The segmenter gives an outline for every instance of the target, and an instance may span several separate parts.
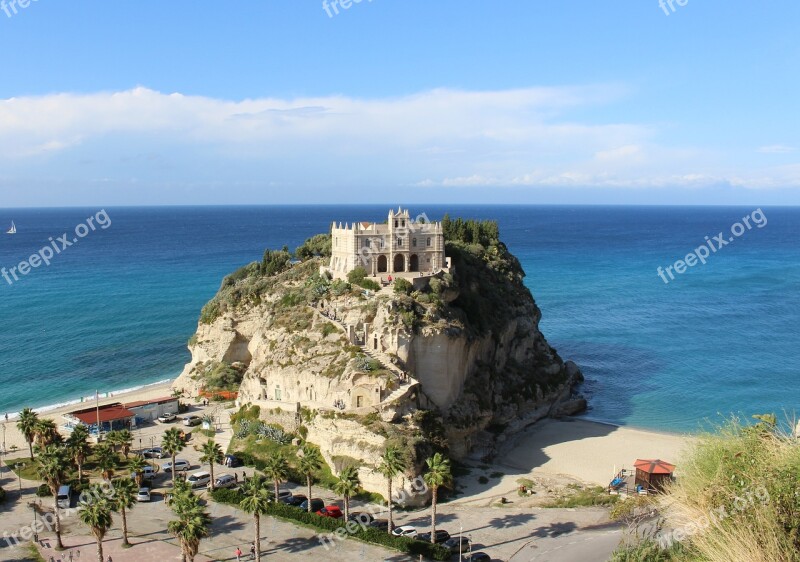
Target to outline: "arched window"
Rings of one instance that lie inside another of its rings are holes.
[[[430,247],[432,244],[432,240],[429,236],[427,239],[427,247]]]

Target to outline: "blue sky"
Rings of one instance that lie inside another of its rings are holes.
[[[769,2],[693,0],[661,9],[657,0],[547,2],[535,0],[363,0],[329,17],[319,0],[108,2],[33,0],[25,9],[7,0],[0,21],[0,206],[76,205],[455,202],[466,203],[800,204],[799,3],[786,0]]]

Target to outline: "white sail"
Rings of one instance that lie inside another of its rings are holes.
[[[7,234],[16,234],[16,227],[14,222],[12,220],[12,224],[11,227],[7,232]]]

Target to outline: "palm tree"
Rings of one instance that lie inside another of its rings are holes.
[[[112,448],[115,453],[118,451],[119,441],[119,432],[116,430],[112,430],[105,434],[104,441]]]
[[[393,495],[393,491],[392,487],[394,478],[406,470],[406,464],[398,448],[393,446],[388,446],[385,450],[376,469],[377,472],[387,479],[388,531],[391,535],[393,528],[393,506],[392,501]]]
[[[129,461],[128,466],[130,472],[134,477],[137,487],[142,487],[143,482],[144,478],[144,470],[148,465],[144,458],[140,456],[135,456]]]
[[[437,503],[438,495],[438,488],[444,485],[448,485],[452,480],[450,461],[443,457],[441,453],[435,453],[433,457],[427,458],[426,463],[429,471],[423,476],[425,482],[432,490],[431,536],[431,542],[435,544]]]
[[[110,480],[113,475],[114,470],[117,466],[118,458],[117,454],[107,442],[103,442],[95,448],[95,457],[97,464],[101,471],[104,480]]]
[[[51,444],[49,447],[38,449],[39,457],[39,463],[37,469],[40,478],[47,484],[54,498],[54,508],[56,528],[56,535],[57,549],[63,549],[63,545],[61,537],[61,527],[58,500],[58,493],[59,489],[67,477],[67,470],[69,462],[63,449]]]
[[[299,457],[298,467],[301,473],[305,475],[307,485],[308,497],[308,512],[311,513],[312,509],[312,504],[311,500],[312,494],[311,490],[313,474],[321,468],[323,460],[319,449],[306,444],[301,449],[302,456]]]
[[[36,427],[39,420],[38,414],[29,408],[25,408],[21,412],[17,423],[17,427],[24,437],[29,446],[31,460],[34,456],[33,449],[33,444],[36,434]]]
[[[79,517],[83,523],[89,526],[97,542],[97,546],[98,562],[104,562],[102,541],[105,535],[113,523],[111,506],[109,504],[101,487],[94,486],[88,496],[88,499],[80,504]]]
[[[124,455],[126,459],[128,458],[133,440],[133,436],[130,430],[124,429],[117,432],[117,442],[121,449],[122,454]]]
[[[46,418],[42,418],[37,421],[34,428],[36,442],[41,447],[45,447],[57,441],[59,436],[55,422],[53,420]]]
[[[184,562],[193,562],[199,550],[200,541],[209,535],[211,517],[204,509],[188,484],[184,482],[174,484],[174,492],[171,507],[179,518],[168,523],[168,531],[178,539],[181,545],[182,555]]]
[[[274,501],[278,503],[279,489],[280,483],[288,478],[289,472],[289,464],[287,458],[281,453],[276,453],[268,459],[263,470],[264,474],[274,483],[274,492],[275,494]]]
[[[358,469],[353,466],[349,466],[342,470],[334,487],[334,491],[338,494],[343,496],[345,511],[345,520],[349,520],[349,516],[350,498],[357,493],[361,483],[358,474]]]
[[[202,446],[201,450],[202,454],[200,458],[201,462],[209,464],[209,470],[211,478],[210,487],[211,485],[211,491],[214,491],[215,487],[214,483],[215,479],[214,472],[214,464],[221,464],[224,458],[224,455],[220,445],[216,444],[214,440],[211,439]]]
[[[265,481],[259,476],[256,476],[247,481],[243,488],[244,498],[239,504],[242,510],[253,515],[254,519],[255,533],[255,538],[256,560],[261,560],[260,527],[260,519],[262,515],[267,515],[269,508],[269,495],[264,485]]]
[[[112,501],[112,506],[113,510],[120,513],[122,520],[122,527],[123,537],[122,546],[126,548],[131,546],[128,539],[128,534],[126,510],[132,509],[137,504],[137,494],[138,488],[135,482],[128,478],[120,478],[112,482],[114,493]]]
[[[80,483],[83,478],[83,465],[88,457],[91,453],[91,447],[88,442],[89,432],[85,425],[76,425],[66,442],[67,450],[72,460],[77,467],[78,471],[78,479]]]
[[[171,428],[165,432],[162,441],[162,450],[166,453],[170,455],[172,464],[171,463],[172,469],[171,475],[173,487],[175,487],[175,467],[176,457],[185,447],[185,442],[178,428]]]

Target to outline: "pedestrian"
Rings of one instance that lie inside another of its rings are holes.
[[[237,562],[241,562],[241,558],[242,552],[238,546],[235,552]]]
[[[247,476],[245,471],[243,471],[243,482],[247,483],[246,482],[247,480]]]
[[[113,562],[111,555],[109,555],[107,559],[107,562]]]
[[[256,544],[252,543],[250,548],[251,560],[255,560],[255,554],[256,552],[255,545]]]
[[[238,484],[238,473],[234,472],[235,483]]]

